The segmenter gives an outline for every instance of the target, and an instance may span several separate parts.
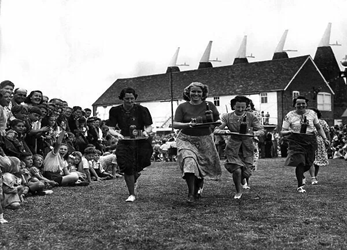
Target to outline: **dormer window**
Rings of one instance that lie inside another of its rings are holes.
[[[293,100],[297,98],[300,94],[300,92],[298,91],[293,91],[292,94],[292,98]]]
[[[317,109],[321,111],[330,111],[332,110],[331,106],[331,94],[329,93],[323,92],[319,92],[317,95]]]
[[[268,103],[268,100],[267,93],[262,93],[260,94],[261,98],[261,103],[263,104],[264,103]]]
[[[216,106],[220,106],[220,97],[214,97],[214,105]]]

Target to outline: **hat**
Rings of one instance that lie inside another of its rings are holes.
[[[96,117],[89,117],[87,120],[88,123],[93,122],[99,119]]]

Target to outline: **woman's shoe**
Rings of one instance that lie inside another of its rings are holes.
[[[195,202],[195,200],[194,196],[195,195],[189,194],[187,199],[187,203],[191,203],[190,204]]]
[[[301,186],[297,188],[298,193],[306,193],[306,189],[305,191],[304,186]]]
[[[318,183],[318,182],[316,178],[312,178],[311,183],[313,185],[319,184]]]
[[[130,195],[126,200],[126,202],[132,202],[136,200],[134,199],[136,199],[134,195]]]
[[[240,199],[242,197],[242,193],[238,193],[234,195],[234,199]]]

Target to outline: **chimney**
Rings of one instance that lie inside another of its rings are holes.
[[[314,61],[317,66],[327,82],[334,92],[335,93],[334,98],[334,119],[340,119],[343,113],[346,108],[347,88],[344,79],[340,77],[341,75],[341,71],[333,51],[330,45],[331,22],[329,23],[321,40],[319,44],[314,57]]]
[[[210,56],[212,44],[212,41],[209,41],[209,42],[201,59],[199,65],[198,69],[207,68],[211,68],[213,67],[211,62],[208,60],[210,60]]]
[[[238,52],[234,60],[233,65],[238,64],[244,63],[248,63],[248,61],[246,55],[247,40],[247,36],[244,36],[244,37]]]
[[[178,47],[170,62],[169,63],[166,73],[173,72],[180,72],[180,70],[178,66],[177,65],[177,60],[180,48],[181,47]]]
[[[288,31],[289,30],[285,30],[284,34],[283,34],[279,43],[277,46],[277,47],[273,56],[272,60],[280,59],[284,59],[288,58],[288,54],[284,51],[284,44],[285,44]]]

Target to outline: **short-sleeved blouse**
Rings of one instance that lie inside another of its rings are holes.
[[[127,110],[121,105],[111,108],[109,112],[109,119],[107,125],[121,130],[121,134],[124,136],[129,136],[129,131],[130,125],[135,125],[137,129],[142,130],[144,129],[144,126],[152,125],[152,118],[148,108],[145,107],[138,104],[136,104],[129,110]]]
[[[314,111],[309,109],[306,109],[305,113],[302,115],[297,114],[295,110],[289,112],[285,117],[283,123],[282,128],[291,130],[293,132],[298,133],[300,132],[301,124],[304,118],[305,115],[308,121],[307,133],[314,133],[316,129],[314,125],[319,123],[318,117]]]
[[[214,122],[215,121],[219,120],[219,113],[217,109],[213,103],[211,102],[205,101],[198,105],[193,105],[188,102],[183,103],[178,106],[175,113],[175,121],[177,122],[181,122],[188,123],[190,122],[192,118],[196,118],[200,116],[204,117],[207,109],[212,110]],[[186,134],[187,135],[199,136],[211,134],[212,132],[211,128],[209,126],[205,126],[207,127],[189,128],[182,129],[182,133]]]

